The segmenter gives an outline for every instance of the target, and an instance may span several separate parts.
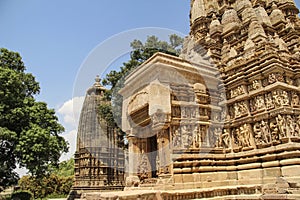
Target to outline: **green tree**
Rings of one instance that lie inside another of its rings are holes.
[[[75,161],[74,163],[74,158],[71,158],[71,159],[64,161],[63,160],[60,164],[59,162],[59,166],[58,168],[54,167],[54,169],[52,166],[52,173],[58,175],[56,176],[64,177],[73,176],[74,174],[74,167]]]
[[[99,113],[101,117],[107,121],[111,125],[121,124],[122,98],[118,93],[119,89],[123,87],[123,85],[125,78],[131,71],[144,62],[156,53],[161,52],[177,56],[179,55],[182,47],[183,42],[183,38],[182,38],[175,34],[169,35],[169,42],[160,40],[155,36],[148,36],[146,42],[142,43],[140,40],[136,40],[132,41],[130,45],[132,49],[130,56],[130,61],[123,63],[123,66],[121,66],[119,71],[113,70],[109,72],[103,80],[102,83],[105,86],[109,86],[111,89],[107,91],[105,96],[106,100],[111,101],[111,104],[103,104],[99,106]]]
[[[2,48],[0,50],[0,190],[12,184],[16,183],[18,177],[14,171],[17,163],[22,167],[26,167],[33,176],[40,177],[44,175],[47,171],[48,165],[50,163],[57,165],[61,154],[68,151],[67,143],[59,134],[63,132],[64,128],[60,125],[53,109],[48,109],[46,103],[36,101],[35,97],[40,91],[39,83],[35,79],[33,75],[25,72],[26,68],[21,57],[18,53]]]
[[[68,160],[60,163],[59,162],[59,167],[57,168],[50,165],[49,166],[51,173],[44,177],[39,179],[35,177],[31,176],[23,176],[18,182],[21,190],[29,191],[34,194],[35,199],[36,198],[43,198],[49,196],[60,196],[60,197],[68,195],[71,189],[73,184],[74,174],[74,159],[72,158]]]

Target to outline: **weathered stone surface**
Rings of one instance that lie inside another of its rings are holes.
[[[129,164],[139,163],[143,157],[148,157],[149,162],[157,160],[146,168],[151,172],[145,177],[132,165],[130,175],[141,179],[140,188],[147,187],[147,179],[157,179],[157,183],[153,186],[154,190],[169,184],[169,189],[188,189],[225,187],[233,187],[253,185],[262,188],[254,193],[260,194],[281,194],[289,188],[278,187],[278,180],[284,180],[287,185],[300,184],[299,161],[300,140],[299,109],[299,62],[293,55],[295,46],[299,46],[298,10],[293,2],[283,1],[270,3],[266,1],[219,1],[191,0],[191,34],[186,40],[181,59],[160,53],[156,54],[127,77],[124,88],[119,92],[124,96],[123,113],[123,129],[128,133],[130,150]],[[143,98],[137,95],[143,91],[156,91],[147,96],[148,102],[139,105],[131,106],[128,99],[134,98],[136,102],[143,102]],[[158,181],[167,175],[169,182]],[[276,186],[276,191],[272,189],[271,184]],[[134,106],[135,112],[130,112]]]
[[[103,100],[105,89],[100,83],[99,77],[97,77],[94,85],[88,89],[82,108],[78,127],[77,142],[77,146],[75,154],[75,178],[73,187],[69,199],[79,198],[82,193],[95,191],[116,190],[123,190],[124,186],[124,153],[123,149],[118,147],[117,143],[118,139],[115,133],[114,127],[109,127],[103,119],[102,121],[98,115],[98,109],[99,105],[108,103]]]
[[[247,199],[299,199],[300,169],[300,60],[299,54],[300,40],[300,21],[298,15],[299,11],[293,1],[285,0],[276,1],[234,0],[227,1],[219,0],[191,0],[191,32],[184,45],[180,58],[160,53],[156,54],[126,77],[125,86],[119,93],[123,96],[122,129],[127,134],[129,146],[129,174],[127,192],[113,193],[86,194],[86,199]]]

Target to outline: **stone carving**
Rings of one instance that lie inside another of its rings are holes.
[[[287,131],[287,136],[295,136],[295,123],[291,116],[289,114],[286,119],[286,125],[287,129],[286,127]]]
[[[293,135],[299,137],[300,135],[300,114],[299,116],[295,116],[295,135]]]
[[[267,109],[271,109],[274,108],[275,105],[274,104],[273,100],[272,93],[269,93],[265,95],[265,99],[266,107]]]
[[[214,142],[214,146],[220,148],[222,147],[222,129],[220,128],[215,128],[213,132],[214,138],[215,138],[213,142]]]
[[[235,103],[234,106],[234,114],[235,118],[241,117],[242,116],[248,114],[248,110],[247,106],[245,102],[238,102],[240,103]]]
[[[240,86],[230,91],[231,97],[232,98],[236,97],[237,96],[242,95],[246,93],[245,90],[246,89],[242,86]]]
[[[266,143],[270,143],[272,140],[272,139],[269,126],[264,120],[262,121],[261,122],[261,130],[262,134],[264,137],[264,139]]]
[[[201,135],[199,129],[200,128],[196,125],[193,130],[193,140],[195,148],[199,148],[201,145],[202,141],[201,138],[202,140]]]
[[[282,91],[281,96],[282,101],[282,105],[287,106],[289,105],[289,100],[288,93],[286,91]]]
[[[256,123],[253,127],[254,134],[255,136],[254,135],[256,143],[257,144],[262,144],[263,142],[263,138],[260,126],[260,123]]]
[[[172,116],[175,117],[180,118],[181,116],[181,108],[178,106],[173,106],[172,109]]]
[[[226,149],[229,148],[230,144],[230,135],[228,130],[226,129],[223,130],[223,133],[221,128],[217,128],[215,131],[215,134],[217,138],[215,145],[215,147],[222,148]]]
[[[273,95],[274,101],[276,107],[287,106],[289,105],[289,100],[288,93],[286,91],[276,90],[277,91],[273,91]]]
[[[153,145],[154,137],[145,142],[145,146],[154,146],[159,153],[159,159],[153,156],[151,159],[156,163],[156,170],[160,173],[148,173],[147,179],[158,180],[157,188],[164,184],[170,184],[163,188],[175,188],[194,189],[201,186],[206,193],[202,196],[223,198],[219,188],[215,190],[215,186],[224,188],[224,194],[228,195],[232,192],[226,188],[228,181],[233,183],[229,185],[236,190],[236,185],[245,187],[245,193],[238,192],[247,198],[249,194],[260,194],[265,183],[265,175],[269,184],[279,176],[287,175],[293,178],[294,172],[298,178],[296,159],[289,159],[288,155],[298,158],[297,154],[293,155],[299,145],[300,121],[299,111],[300,103],[299,89],[300,79],[297,73],[298,61],[293,57],[299,50],[295,19],[297,12],[292,5],[292,1],[232,0],[219,0],[215,1],[193,0],[191,4],[194,10],[199,9],[200,1],[205,12],[199,16],[192,12],[191,29],[188,47],[186,43],[183,51],[185,55],[184,60],[168,55],[157,54],[131,74],[125,83],[125,87],[121,91],[124,95],[124,105],[128,104],[131,98],[130,94],[145,91],[151,87],[152,78],[170,88],[170,97],[159,99],[162,103],[166,100],[165,108],[172,108],[172,114],[163,128],[171,131],[171,145],[166,138],[164,146],[160,137]],[[273,11],[270,6],[274,1],[285,16],[278,21]],[[186,78],[186,83],[178,83],[176,76],[167,76],[173,69]],[[140,130],[130,124],[126,126],[126,119],[123,124],[128,135],[133,132],[138,134]],[[151,127],[147,128],[152,137],[160,131]],[[284,28],[293,29],[288,21],[284,22],[288,17],[295,26],[294,31],[289,32]],[[209,55],[214,62],[210,66],[199,61],[208,60]],[[164,169],[164,160],[172,160],[168,169]],[[140,154],[135,145],[128,149],[133,153]],[[209,193],[205,190],[206,186],[213,188],[215,194]],[[256,177],[258,166],[263,173]],[[152,114],[154,105],[149,104],[149,110]],[[164,151],[163,147],[170,147],[173,143],[173,148]],[[145,80],[145,85],[136,84]],[[137,174],[137,169],[133,168],[134,174]],[[214,9],[208,7],[214,3]],[[268,18],[272,12],[272,21]],[[199,75],[198,70],[205,72]],[[151,74],[150,79],[145,75]],[[131,165],[142,164],[138,162]],[[239,177],[234,177],[237,172]]]
[[[277,82],[277,81],[282,82],[284,82],[284,79],[282,74],[278,73],[271,73],[268,78],[268,82],[271,84]]]
[[[265,109],[266,107],[265,103],[264,96],[258,96],[256,97],[252,100],[250,102],[250,107],[252,112],[262,110],[260,109]]]
[[[257,89],[261,88],[261,84],[258,80],[254,80],[252,83],[252,86],[253,90],[257,90]]]
[[[148,92],[144,91],[137,93],[130,101],[128,107],[128,112],[129,114],[141,108],[142,107],[143,107],[148,104],[149,100],[149,96]]]
[[[168,121],[167,116],[167,115],[160,110],[157,111],[157,112],[153,114],[151,118],[152,120],[153,125],[154,125],[167,122]]]
[[[292,57],[297,60],[299,61],[300,59],[300,49],[299,45],[296,44],[293,50],[293,54]]]
[[[221,139],[222,139],[221,145],[222,147],[227,149],[228,148],[230,147],[230,135],[228,130],[226,129],[224,129]]]
[[[140,179],[138,177],[134,176],[130,176],[126,178],[126,186],[129,187],[138,187],[138,186],[140,183]]]
[[[288,49],[287,45],[283,39],[278,36],[279,35],[275,33],[274,40],[275,44],[278,46],[279,50],[283,51],[287,51],[288,53]]]
[[[181,137],[178,129],[176,127],[173,133],[173,146],[176,148],[180,148],[181,146]]]
[[[280,139],[280,135],[278,125],[276,121],[271,121],[270,124],[270,129],[271,133],[272,141],[278,141]]]
[[[251,145],[251,131],[248,125],[246,124],[245,124],[243,125],[238,128],[236,128],[235,133],[235,137],[234,135],[235,140],[235,144],[236,144],[240,147],[246,148],[244,147],[250,147]]]
[[[207,127],[205,126],[200,126],[200,134],[201,138],[200,138],[202,143],[207,145]],[[202,145],[201,143],[200,145]]]
[[[253,129],[255,136],[256,144],[262,144],[271,143],[272,141],[271,131],[269,126],[268,123],[263,120],[259,123],[259,122],[254,125]]]
[[[279,139],[280,138],[284,138],[287,137],[287,132],[286,121],[284,117],[283,118],[280,114],[276,117],[276,121],[279,129],[280,135]]]
[[[183,125],[181,128],[182,144],[183,148],[190,148],[192,145],[192,136],[190,132],[189,127],[187,125]]]
[[[143,149],[141,153],[140,163],[138,165],[138,175],[141,181],[142,180],[149,178],[149,172],[151,172],[150,164],[148,158],[148,157],[145,153]]]
[[[292,103],[291,103],[293,107],[295,107],[299,106],[299,101],[300,103],[299,98],[299,97],[297,93],[293,92],[292,95]]]
[[[265,107],[264,97],[263,96],[259,96],[255,98],[255,106],[257,109],[258,110],[266,108]]]

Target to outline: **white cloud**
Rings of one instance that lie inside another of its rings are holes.
[[[59,117],[59,119],[61,119],[60,123],[65,127],[66,131],[66,132],[62,134],[62,135],[69,144],[69,151],[67,154],[63,154],[60,159],[62,161],[70,159],[74,155],[76,148],[77,128],[79,121],[80,114],[85,97],[81,96],[82,97],[75,97],[67,101],[58,109],[57,113]]]
[[[75,130],[72,130],[68,132],[63,134],[62,137],[66,138],[65,139],[69,144],[69,152],[67,153],[62,155],[60,159],[60,161],[68,160],[69,159],[74,156],[74,154],[76,150],[76,142],[77,134],[77,130],[73,129]]]
[[[81,110],[84,100],[85,97],[83,96],[79,97],[75,97],[72,99],[65,102],[57,111],[60,116],[62,116],[63,120],[62,124],[68,127],[71,126],[73,129],[77,127],[79,120]]]

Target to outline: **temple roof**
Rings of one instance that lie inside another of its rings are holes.
[[[103,102],[103,94],[106,89],[100,84],[101,79],[97,75],[94,85],[88,89],[86,95],[82,108],[78,127],[77,144],[77,151],[81,148],[105,147],[107,144],[107,130],[106,126],[101,126],[99,118],[97,111],[100,103]]]

